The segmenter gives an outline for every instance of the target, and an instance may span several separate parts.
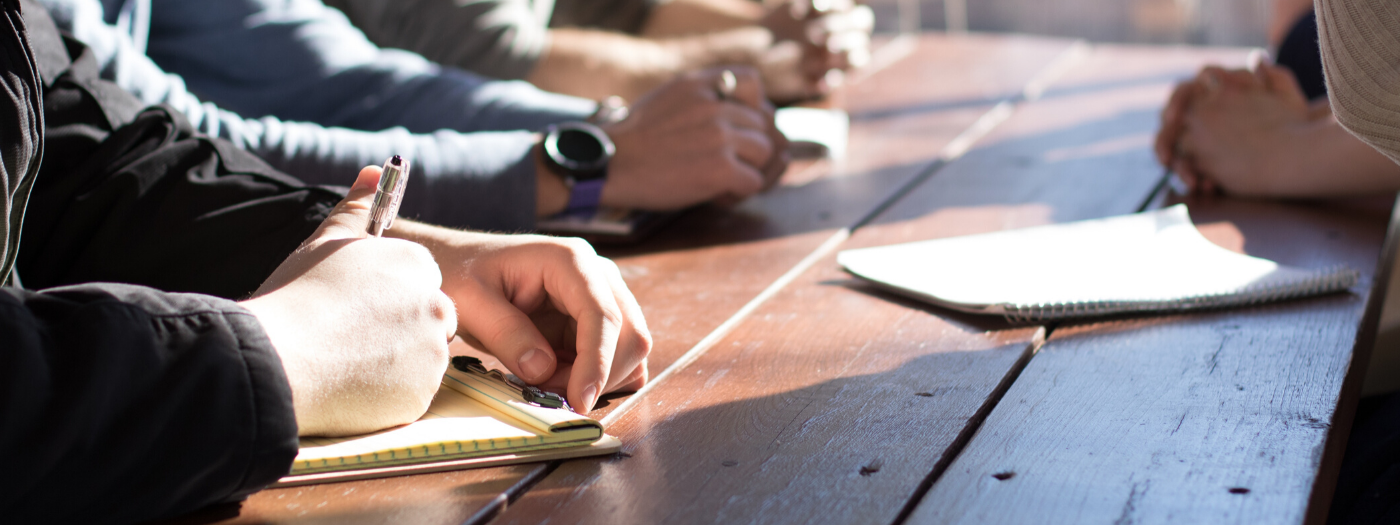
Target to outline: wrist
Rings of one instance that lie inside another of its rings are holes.
[[[602,128],[586,122],[566,122],[550,126],[542,143],[543,160],[546,171],[556,176],[565,187],[567,198],[562,211],[566,214],[592,215],[600,205],[603,189],[607,182],[608,169],[616,150],[615,144]],[[625,115],[611,115],[610,118],[625,118]],[[545,179],[544,184],[552,184]]]
[[[267,294],[237,303],[254,316],[267,337],[282,366],[283,372],[291,391],[293,414],[300,435],[318,434],[324,430],[319,424],[319,417],[315,415],[316,407],[311,401],[315,396],[315,382],[309,375],[316,369],[308,361],[307,356],[298,350],[304,347],[305,342],[296,336],[300,333],[294,326],[289,326],[285,321],[291,317],[291,313],[286,311],[283,304]]]
[[[568,203],[570,191],[569,186],[563,176],[554,172],[554,168],[546,161],[543,145],[539,142],[531,153],[535,164],[536,182],[536,217],[547,217],[563,212]]]

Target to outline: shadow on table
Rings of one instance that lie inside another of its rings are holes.
[[[830,231],[863,224],[873,211],[881,211],[874,224],[917,218],[951,204],[900,203],[910,197],[924,197],[931,187],[928,180],[911,189],[905,184],[935,168],[932,179],[954,177],[950,182],[937,185],[956,197],[957,207],[1024,204],[1040,193],[1084,195],[1065,198],[1065,202],[1095,198],[1117,204],[1117,200],[1102,196],[1121,194],[1111,183],[1104,188],[1102,174],[1091,169],[1109,167],[1157,172],[1147,142],[1138,147],[1094,151],[1069,159],[1045,158],[1046,153],[1093,146],[1109,138],[1146,134],[1155,126],[1156,110],[1127,111],[1106,118],[1024,136],[1010,138],[976,147],[961,159],[945,164],[931,160],[890,166],[866,172],[823,177],[800,186],[782,186],[732,207],[708,205],[692,209],[645,241],[631,246],[601,246],[599,251],[610,258],[750,242],[819,231]],[[1157,178],[1123,177],[1121,184],[1130,188],[1136,198],[1144,198]],[[1085,184],[1100,184],[1099,194],[1084,191]],[[1009,186],[985,180],[1007,178]],[[1052,217],[1058,222],[1079,217]],[[931,196],[945,203],[953,199]],[[884,207],[894,203],[894,209],[885,212]]]
[[[781,186],[731,207],[703,205],[688,211],[648,239],[634,245],[598,246],[605,256],[616,257],[752,242],[819,231],[833,231],[854,224],[879,204],[894,197],[897,189],[932,162],[928,161],[889,166],[865,172],[824,177],[799,186]]]
[[[790,523],[889,523],[934,473],[946,468],[992,406],[988,399],[1026,351],[1025,342],[977,350],[958,348],[933,349],[916,357],[850,355],[844,365],[828,351],[790,370],[761,377],[738,369],[771,370],[763,358],[744,359],[728,372],[727,379],[708,389],[701,385],[720,375],[671,380],[695,383],[693,399],[664,398],[665,408],[646,403],[633,408],[627,426],[648,428],[624,444],[624,455],[566,462],[518,504],[523,508],[532,505],[531,494],[560,505],[578,496],[583,500],[567,508],[587,512],[598,522],[645,523],[749,522],[760,516],[781,516]],[[887,371],[813,381],[808,373],[830,376],[838,371],[880,369]],[[523,522],[541,517],[530,512],[509,513],[505,517]],[[711,404],[704,399],[708,391],[725,401]]]
[[[1058,86],[1047,89],[1038,99],[1045,100],[1069,96],[1079,96],[1121,89],[1128,89],[1165,84],[1172,85],[1188,78],[1193,72],[1161,74],[1110,81]],[[914,114],[933,113],[974,108],[988,105],[989,97],[971,97],[957,100],[938,101],[872,109],[850,111],[851,121],[875,121]],[[991,99],[996,100],[1019,99],[1021,92],[1009,92]]]

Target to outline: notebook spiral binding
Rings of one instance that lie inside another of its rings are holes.
[[[1232,292],[1166,300],[1128,301],[1085,301],[1020,305],[1012,304],[1001,304],[1004,316],[1009,322],[1018,324],[1074,318],[1095,317],[1138,312],[1159,312],[1197,310],[1250,305],[1341,291],[1351,288],[1360,278],[1360,272],[1343,266],[1334,266],[1314,272],[1307,278],[1296,280],[1292,279],[1258,282]]]

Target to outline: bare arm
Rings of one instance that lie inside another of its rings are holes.
[[[760,3],[746,0],[672,0],[654,7],[641,31],[642,36],[654,38],[691,35],[757,25],[764,16],[766,11]]]
[[[705,35],[665,39],[652,39],[599,30],[572,28],[551,29],[549,46],[526,80],[545,90],[598,99],[614,95],[633,100],[684,72],[722,64],[758,66],[762,54],[772,45],[771,33],[761,28],[749,27]]]

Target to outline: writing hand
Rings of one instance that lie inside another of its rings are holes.
[[[311,237],[276,269],[250,300],[239,303],[257,317],[280,356],[291,387],[300,435],[355,435],[417,420],[426,410],[438,388],[448,360],[447,344],[455,330],[455,305],[440,291],[441,275],[432,255],[422,246],[404,240],[367,237],[368,215],[380,169],[372,167],[362,170],[349,193]]]

